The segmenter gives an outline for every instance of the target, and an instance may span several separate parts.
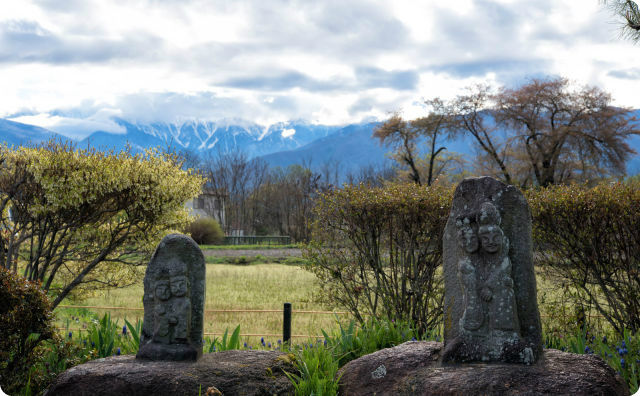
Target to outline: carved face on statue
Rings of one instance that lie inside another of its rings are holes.
[[[170,281],[171,292],[174,296],[181,297],[187,294],[187,277],[182,275],[178,276],[173,276]]]
[[[478,237],[471,224],[470,223],[468,217],[463,220],[459,220],[457,223],[458,231],[458,242],[460,246],[468,253],[473,253],[479,248],[479,244]]]
[[[484,226],[480,227],[478,232],[482,247],[486,252],[491,253],[495,253],[499,252],[502,246],[504,234],[500,227],[493,225],[488,226]]]
[[[162,301],[166,301],[171,297],[171,293],[169,285],[169,281],[165,280],[158,280],[156,283],[155,290],[155,294],[158,299]]]

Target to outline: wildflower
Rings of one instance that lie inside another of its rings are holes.
[[[414,337],[412,337],[411,341],[416,341],[418,340]]]
[[[83,345],[86,346],[87,344],[86,338],[84,341],[83,339]]]
[[[593,352],[589,346],[586,346],[584,352],[585,354],[589,354],[593,353]]]
[[[91,345],[92,348],[95,347],[95,344],[92,340]]]
[[[623,357],[622,359],[621,357],[620,362],[622,368],[626,367],[625,366],[625,362],[626,363]]]
[[[324,343],[325,348],[327,345],[327,341],[325,338]]]
[[[283,343],[282,342],[279,338],[277,341],[277,342],[279,345]]]
[[[261,337],[261,343],[264,347],[265,345],[264,337]]]
[[[123,336],[127,336],[127,329],[126,325],[124,325],[122,330],[122,334]]]
[[[249,350],[252,350],[252,346],[249,346]]]
[[[622,348],[626,348],[626,345],[625,340],[622,340],[621,346]]]
[[[602,343],[606,344],[607,343],[607,339],[606,334],[604,337],[603,335],[602,342]]]
[[[117,356],[121,355],[121,350],[119,346],[116,351],[116,355],[119,355]]]
[[[73,338],[72,337],[72,333],[73,332],[69,331],[68,336],[69,339]]]
[[[268,343],[268,348],[270,349],[272,346],[271,342]]]
[[[247,346],[247,342],[244,342],[244,348],[247,348],[248,344]]]

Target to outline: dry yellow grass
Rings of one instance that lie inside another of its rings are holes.
[[[296,310],[325,310],[326,308],[314,301],[313,296],[317,288],[315,276],[297,266],[278,264],[260,264],[245,266],[218,264],[207,264],[206,310],[250,309],[255,310],[278,310],[271,313],[245,312],[205,313],[205,333],[222,333],[228,328],[230,333],[237,325],[241,325],[241,334],[275,334],[265,337],[265,341],[274,343],[282,337],[282,311],[284,302],[291,302],[294,311],[292,318],[292,334],[297,335],[307,335],[311,337],[321,334],[320,329],[330,330],[336,327],[334,315],[310,314],[295,313]],[[75,305],[119,307],[130,308],[142,308],[142,280],[137,284],[128,288],[112,290],[86,300]],[[143,311],[114,310],[109,310],[113,320],[118,319],[122,325],[125,317],[133,323],[138,318],[142,318]],[[57,309],[60,325],[64,326],[67,318],[78,310]],[[255,345],[261,338],[257,336],[243,339]],[[89,309],[101,316],[106,310]],[[72,319],[70,328],[80,327],[81,321],[76,325]],[[300,342],[304,339],[295,338]]]

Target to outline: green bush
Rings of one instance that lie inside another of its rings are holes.
[[[314,209],[316,221],[313,225],[312,242],[306,247],[304,256],[309,262],[306,268],[316,274],[320,281],[322,297],[335,306],[346,306],[363,325],[365,315],[412,323],[421,335],[429,328],[435,328],[442,318],[443,282],[440,268],[442,257],[442,236],[449,212],[453,192],[451,188],[437,185],[426,187],[413,184],[397,184],[385,187],[350,186],[321,195]]]
[[[196,242],[201,245],[204,244],[221,244],[224,239],[224,234],[220,226],[216,220],[212,218],[198,218],[190,224],[187,231]]]
[[[536,247],[536,263],[541,266],[545,274],[555,277],[566,290],[565,296],[569,297],[577,309],[579,321],[584,321],[585,313],[595,310],[621,335],[625,327],[635,333],[640,329],[640,182],[606,184],[590,188],[576,185],[552,187],[528,191],[528,200],[532,211],[534,240]]]
[[[4,391],[10,394],[18,393],[28,381],[29,369],[39,359],[39,354],[36,348],[41,342],[52,338],[55,331],[51,323],[52,317],[50,302],[38,283],[29,281],[10,271],[0,267],[0,382]]]

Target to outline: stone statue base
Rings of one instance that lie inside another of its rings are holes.
[[[543,394],[556,395],[629,395],[629,390],[623,379],[598,356],[573,354],[551,349],[544,350],[539,359],[531,365],[505,363],[501,362],[481,363],[442,364],[443,344],[438,342],[408,342],[398,346],[381,350],[347,363],[339,372],[341,376],[339,394],[352,396],[367,395],[535,395]]]
[[[142,346],[135,357],[138,359],[143,359],[159,361],[161,360],[176,361],[196,361],[199,356],[199,350],[188,344],[161,344],[152,342]]]
[[[156,361],[136,359],[131,355],[116,356],[92,361],[70,368],[55,379],[45,394],[49,396],[77,396],[90,395],[94,396],[129,395],[173,396],[184,395],[286,395],[294,393],[293,385],[284,372],[295,373],[297,369],[293,366],[291,356],[275,351],[258,351],[235,350],[204,354],[198,361],[188,362]]]

